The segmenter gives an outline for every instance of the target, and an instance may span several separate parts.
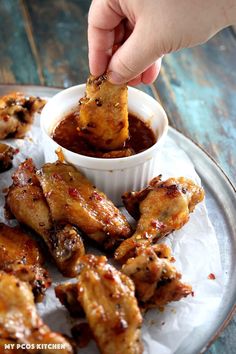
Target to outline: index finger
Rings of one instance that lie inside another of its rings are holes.
[[[91,74],[97,76],[102,75],[105,71],[107,67],[110,57],[112,53],[112,49],[115,39],[115,29],[124,17],[120,8],[117,0],[112,1],[114,2],[103,0],[94,0],[91,5],[89,12],[88,19],[88,35],[89,57],[89,65]]]

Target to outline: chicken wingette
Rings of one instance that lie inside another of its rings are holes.
[[[29,98],[22,93],[18,92],[14,92],[6,95],[0,98],[0,139],[4,139],[8,137],[23,138],[33,122],[34,115],[37,111],[39,114],[44,105],[45,105],[46,101],[38,97],[29,96]]]
[[[86,89],[85,97],[80,100],[80,113],[78,121],[78,129],[81,135],[92,145],[97,149],[108,150],[112,150],[122,148],[125,142],[129,137],[128,124],[128,108],[127,85],[115,85],[109,82],[106,76],[95,77],[91,75],[88,79]]]
[[[14,276],[0,271],[0,343],[2,346],[5,340],[7,343],[11,343],[29,345],[26,352],[31,354],[35,354],[39,353],[44,354],[72,354],[73,350],[71,345],[63,336],[58,333],[52,332],[47,325],[45,325],[37,313],[31,289],[27,283],[21,281]],[[15,347],[15,353],[18,353],[17,349]]]
[[[9,189],[6,198],[6,209],[21,223],[26,225],[33,230],[44,239],[52,256],[60,271],[66,276],[72,277],[77,274],[77,268],[79,257],[85,253],[83,242],[77,229],[70,224],[55,222],[51,215],[46,199],[44,195],[37,177],[35,167],[31,159],[28,159],[20,165],[12,177],[13,183]]]
[[[123,240],[130,236],[131,232],[131,228],[126,219],[108,198],[94,186],[88,180],[84,175],[73,166],[58,161],[54,163],[47,163],[38,171],[37,176],[39,180],[45,197],[49,206],[53,220],[57,222],[65,222],[75,225],[92,239],[101,244],[106,248],[111,248],[118,244]]]
[[[149,247],[141,247],[137,248],[137,253],[136,257],[128,259],[126,263],[122,267],[121,271],[132,279],[135,285],[135,291],[140,307],[144,310],[151,308],[162,308],[171,301],[178,301],[182,298],[192,294],[192,287],[189,285],[181,281],[181,275],[171,263],[173,260],[171,253],[170,248],[164,244],[157,244]]]
[[[52,284],[47,271],[43,267],[43,259],[42,254],[35,240],[23,231],[18,227],[12,228],[0,222],[0,270],[14,275],[21,280],[29,283],[32,289],[36,301],[41,301],[47,288]]]
[[[160,176],[152,180],[147,188],[138,192],[128,192],[123,195],[123,201],[126,208],[131,215],[138,220],[137,227],[135,232],[132,237],[124,241],[118,248],[115,253],[115,258],[122,262],[135,255],[136,248],[143,245],[147,246],[174,231],[179,229],[188,222],[191,213],[197,204],[203,200],[204,196],[203,188],[199,186],[191,180],[183,177],[175,178],[170,178],[165,181],[161,181]]]
[[[140,337],[141,333],[140,326],[141,328],[142,318],[134,293],[134,285],[131,279],[116,269],[108,263],[105,256],[86,255],[81,258],[81,268],[77,283],[72,285],[77,287],[77,291],[71,292],[71,284],[64,284],[58,292],[56,287],[56,295],[65,302],[68,297],[62,292],[66,293],[68,288],[71,296],[73,294],[78,297],[72,302],[78,302],[78,306],[83,308],[94,338],[102,354],[138,354],[143,352],[143,348]]]

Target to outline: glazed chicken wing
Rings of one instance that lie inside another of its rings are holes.
[[[6,144],[0,143],[0,173],[9,170],[12,166],[12,162],[15,151],[12,147]]]
[[[77,266],[79,257],[85,252],[82,239],[76,228],[69,224],[65,223],[57,223],[52,219],[50,211],[36,175],[36,170],[31,159],[29,159],[22,163],[12,177],[13,183],[9,189],[6,198],[6,207],[20,223],[27,225],[29,227],[42,237],[47,245],[53,258],[63,275],[72,277],[77,274]]]
[[[17,344],[30,344],[32,349],[27,349],[27,353],[38,354],[36,353],[47,354],[72,354],[73,350],[69,342],[61,335],[50,330],[49,327],[44,324],[41,318],[37,314],[32,292],[30,287],[26,282],[22,282],[14,276],[4,273],[0,273],[0,334],[1,344],[3,344],[5,339],[7,343],[11,342]],[[44,345],[48,346],[50,344],[58,345],[61,348],[51,349],[47,348],[43,349],[36,346]]]
[[[96,189],[76,168],[71,165],[63,163],[59,162],[45,164],[37,175],[41,185],[44,194],[49,206],[53,220],[67,222],[77,226],[81,230],[91,238],[98,242],[103,244],[105,248],[113,247],[116,243],[121,241],[130,236],[131,229],[126,219],[108,198],[105,194]]]
[[[81,258],[81,270],[78,278],[78,282],[76,285],[78,289],[77,296],[77,300],[82,307],[86,315],[88,322],[101,353],[106,354],[137,354],[143,352],[140,336],[140,330],[142,319],[134,293],[134,286],[132,281],[126,276],[107,263],[107,259],[103,256],[86,255]],[[60,290],[60,298],[66,298],[62,296],[62,291],[67,292],[65,284]]]
[[[57,285],[55,288],[55,292],[56,296],[60,301],[67,309],[72,317],[84,317],[84,311],[79,301],[79,288],[77,283],[64,283]]]
[[[87,81],[85,97],[80,100],[80,114],[78,122],[79,130],[83,137],[98,149],[109,150],[118,149],[123,147],[124,143],[129,137],[128,126],[128,110],[127,85],[114,85],[110,83],[104,75],[99,77],[90,76]]]
[[[161,308],[171,301],[177,301],[184,297],[185,297],[192,293],[192,288],[190,285],[186,284],[181,281],[181,274],[175,269],[171,263],[173,261],[173,257],[171,257],[171,252],[169,247],[164,244],[157,244],[146,248],[139,247],[137,250],[137,256],[129,259],[122,267],[122,271],[134,281],[136,294],[140,307],[144,310],[156,307]]]
[[[189,219],[189,215],[194,209],[197,204],[203,200],[204,196],[203,188],[197,185],[193,181],[183,177],[177,178],[170,178],[164,182],[158,177],[152,180],[147,188],[139,192],[129,192],[123,195],[123,200],[124,204],[131,215],[138,220],[137,228],[132,237],[124,241],[118,248],[115,253],[115,258],[122,262],[135,254],[136,248],[144,244],[148,245],[176,230],[180,229]]]
[[[31,285],[36,301],[41,301],[46,290],[51,285],[51,281],[46,270],[43,267],[43,259],[37,244],[33,239],[18,227],[12,228],[4,224],[0,223],[0,270],[14,275],[21,280],[27,282]]]
[[[36,112],[40,112],[44,105],[45,105],[46,101],[38,97],[31,96],[27,97],[23,94],[18,92],[14,92],[0,98],[0,139],[4,139],[8,137],[23,138],[33,122],[33,117]]]

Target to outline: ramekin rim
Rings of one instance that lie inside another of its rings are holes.
[[[72,156],[80,159],[81,162],[87,162],[92,161],[95,163],[102,162],[105,166],[105,164],[110,165],[115,162],[117,163],[121,162],[124,163],[129,161],[133,164],[137,162],[157,149],[160,144],[167,134],[169,124],[166,112],[163,108],[160,103],[151,96],[144,92],[133,87],[128,86],[128,90],[142,94],[148,99],[153,100],[160,110],[162,114],[162,118],[164,121],[164,127],[163,131],[161,135],[157,140],[155,144],[154,144],[149,148],[137,154],[125,157],[115,158],[102,158],[87,156],[80,154],[74,152],[62,146],[55,141],[46,130],[43,123],[44,120],[41,118],[40,120],[40,127],[44,134],[52,141]],[[86,83],[82,83],[84,84],[75,85],[60,91],[49,100],[43,109],[41,113],[41,117],[44,113],[51,101],[55,98],[61,95],[65,92],[73,91],[79,88],[85,87]]]

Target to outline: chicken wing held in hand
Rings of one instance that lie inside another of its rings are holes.
[[[81,270],[78,277],[77,290],[77,301],[84,311],[96,342],[102,354],[139,354],[143,352],[143,348],[140,336],[141,332],[140,330],[142,319],[134,293],[134,286],[132,280],[124,274],[117,270],[112,266],[108,264],[106,257],[102,256],[86,255],[81,258]],[[60,298],[66,299],[62,295],[62,291],[67,292],[66,288],[70,286],[70,284],[60,289]],[[71,288],[68,289],[72,295]]]
[[[73,350],[69,342],[61,335],[50,330],[48,326],[44,324],[42,320],[37,314],[32,292],[30,287],[26,282],[22,282],[14,276],[2,272],[0,275],[0,342],[1,346],[6,340],[6,343],[24,344],[30,344],[31,349],[27,349],[27,353],[34,354],[40,353],[43,354],[68,354],[72,354]],[[49,344],[58,346],[58,348],[49,348]],[[45,345],[46,348],[38,348],[36,347]]]
[[[84,175],[71,165],[62,163],[58,161],[54,163],[47,163],[38,171],[37,176],[40,182],[44,194],[50,209],[52,217],[54,221],[70,223],[75,225],[92,239],[103,245],[106,248],[110,248],[130,236],[131,232],[131,228],[126,219],[108,198],[105,194],[96,189],[87,179]]]
[[[18,227],[12,228],[4,224],[0,223],[0,270],[14,275],[21,280],[29,283],[32,289],[36,301],[41,301],[46,290],[51,285],[51,281],[46,270],[43,267],[43,258],[37,243],[28,235]]]
[[[172,232],[179,229],[189,221],[189,214],[193,211],[196,205],[203,200],[204,196],[203,188],[199,186],[192,181],[183,177],[175,178],[170,178],[165,181],[161,181],[160,176],[152,180],[147,188],[138,192],[129,192],[124,194],[123,201],[126,208],[132,216],[138,220],[137,228],[132,237],[122,242],[115,252],[115,258],[122,262],[135,255],[136,248],[143,245],[149,245]]]
[[[40,113],[41,109],[42,109],[46,102],[46,101],[38,97],[31,96],[27,97],[22,93],[14,92],[0,98],[0,139],[4,139],[8,137],[23,138],[33,122],[33,117],[36,112]]]
[[[136,294],[140,307],[144,310],[151,308],[163,308],[168,303],[172,301],[178,301],[182,298],[192,294],[192,287],[189,285],[181,281],[181,275],[171,263],[173,260],[170,249],[166,244],[157,244],[152,246],[142,248],[142,247],[137,248],[137,256],[129,259],[122,267],[122,271],[134,281]]]
[[[60,271],[66,276],[72,277],[77,274],[77,266],[79,257],[85,253],[83,242],[79,233],[72,225],[65,223],[55,223],[51,216],[50,210],[36,175],[36,170],[31,159],[28,159],[20,165],[12,177],[13,183],[9,189],[6,198],[6,207],[20,223],[24,224],[33,230],[44,239],[52,256]]]
[[[86,92],[85,97],[80,100],[80,115],[78,121],[78,128],[82,136],[92,145],[99,149],[106,150],[112,150],[122,148],[129,136],[128,125],[128,108],[127,85],[115,85],[110,83],[107,79],[105,75],[99,77],[95,77],[91,75],[88,79],[86,87]]]

